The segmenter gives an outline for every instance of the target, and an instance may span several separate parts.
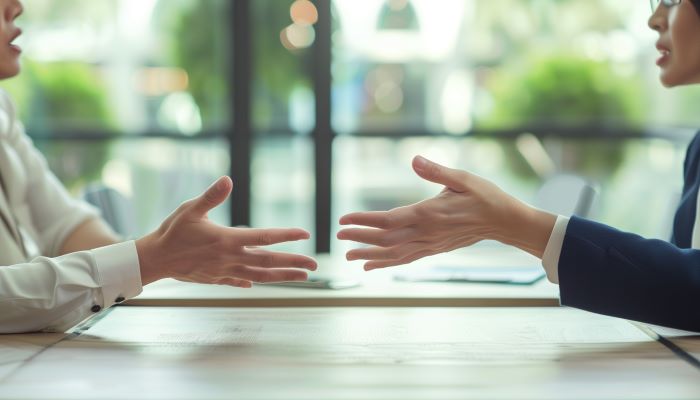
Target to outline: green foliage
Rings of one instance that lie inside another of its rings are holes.
[[[114,118],[108,104],[106,90],[91,66],[79,62],[38,63],[27,60],[23,64],[23,71],[19,76],[2,83],[2,87],[9,93],[19,108],[20,117],[30,131],[39,131],[43,133],[50,133],[52,129],[64,126],[79,128],[99,127],[104,130],[114,127]]]
[[[214,121],[221,120],[228,112],[228,105],[224,102],[227,98],[228,90],[224,67],[227,61],[227,47],[230,43],[228,27],[230,25],[228,7],[232,6],[230,1],[207,1],[203,2],[195,2],[175,18],[172,39],[172,51],[176,65],[182,68],[188,73],[189,81],[189,90],[200,110],[205,125]],[[164,1],[161,5],[166,6],[168,2]]]
[[[98,127],[100,131],[107,130],[114,127],[114,118],[109,107],[105,90],[99,78],[90,65],[76,62],[47,63],[42,64],[25,60],[22,73],[18,77],[3,82],[2,86],[11,96],[17,105],[20,119],[24,122],[29,135],[49,136],[57,128],[89,129]],[[69,189],[73,190],[87,183],[100,178],[102,169],[107,159],[108,143],[95,143],[88,147],[58,140],[43,141],[37,141],[37,146],[47,157],[52,170]]]
[[[90,128],[98,127],[109,130],[114,127],[114,119],[107,101],[106,90],[92,67],[83,63],[73,62],[62,62],[46,64],[29,64],[24,73],[31,76],[33,93],[31,105],[34,110],[41,109],[40,118],[32,118],[28,120],[28,127],[33,127],[37,124],[41,124],[45,127],[67,126],[73,128]]]
[[[608,64],[575,57],[559,56],[538,59],[529,67],[517,73],[502,72],[493,77],[494,108],[492,114],[481,122],[481,126],[489,128],[514,127],[545,127],[555,134],[558,128],[585,126],[589,127],[604,126],[608,128],[623,127],[642,125],[644,104],[640,89],[629,80],[616,74]],[[559,169],[597,178],[609,176],[617,170],[625,158],[621,146],[610,145],[602,141],[579,140],[575,141],[566,140],[563,128],[560,139],[550,139],[544,143],[559,149]],[[537,178],[513,143],[504,147],[513,172],[525,179]]]
[[[226,67],[232,68],[230,50],[232,44],[229,7],[233,7],[233,2],[228,0],[210,0],[205,2],[192,2],[179,15],[163,16],[163,23],[172,25],[172,51],[175,64],[187,71],[189,78],[189,90],[200,109],[205,126],[225,119],[229,112],[229,107],[226,103],[232,95],[227,84]],[[254,119],[259,127],[274,116],[282,117],[287,110],[290,93],[299,85],[309,85],[305,71],[307,67],[304,56],[309,51],[303,50],[293,53],[284,48],[280,41],[280,31],[292,23],[288,10],[293,1],[267,0],[251,1],[251,28],[254,76]],[[161,1],[157,14],[163,14],[168,1]],[[164,21],[171,16],[172,21]]]
[[[533,64],[522,73],[503,72],[496,75],[492,81],[495,101],[493,114],[483,122],[485,126],[526,126],[530,125],[561,126],[595,125],[636,126],[641,124],[643,107],[639,90],[631,81],[616,74],[607,64],[581,58],[561,56],[536,60]]]

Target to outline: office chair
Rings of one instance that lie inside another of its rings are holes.
[[[556,174],[545,180],[535,196],[535,206],[547,211],[557,214],[567,216],[574,215],[582,217],[589,217],[598,191],[594,185],[585,179],[579,176],[570,174]]]
[[[128,199],[115,189],[99,184],[95,184],[87,187],[83,195],[83,199],[100,210],[103,218],[117,234],[123,237],[129,237],[135,232],[134,221],[135,223],[132,205]]]

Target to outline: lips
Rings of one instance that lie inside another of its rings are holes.
[[[659,51],[660,55],[656,62],[657,65],[661,66],[667,62],[670,58],[671,52],[668,46],[665,45],[659,42],[656,45],[657,50]]]
[[[11,37],[11,39],[9,42],[10,48],[18,52],[21,52],[21,48],[17,45],[13,43],[22,33],[22,31],[21,29],[17,29],[13,34]]]

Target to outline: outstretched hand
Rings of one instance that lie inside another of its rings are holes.
[[[351,213],[340,218],[340,225],[357,225],[362,227],[342,229],[337,235],[338,239],[358,242],[372,246],[349,251],[346,256],[348,260],[366,260],[365,270],[369,270],[406,264],[428,256],[468,246],[486,239],[499,240],[516,246],[518,239],[513,236],[523,231],[522,222],[530,208],[504,192],[494,184],[469,172],[448,168],[418,156],[412,162],[413,169],[421,178],[445,186],[437,196],[412,205],[385,211]],[[534,254],[545,248],[537,244],[528,249]]]
[[[300,229],[259,229],[226,227],[212,223],[207,216],[209,211],[223,203],[231,193],[233,184],[229,177],[222,177],[201,195],[184,203],[164,221],[156,231],[136,241],[140,264],[143,285],[167,277],[189,282],[222,284],[247,288],[251,287],[253,282],[301,281],[307,279],[307,273],[301,269],[314,270],[318,267],[313,259],[305,256],[265,250],[259,247],[286,242],[309,239],[309,233]]]

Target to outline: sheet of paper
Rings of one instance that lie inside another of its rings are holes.
[[[128,398],[184,399],[189,398],[306,399],[395,398],[408,399],[497,398],[547,399],[586,398],[696,398],[700,396],[700,371],[680,359],[629,322],[562,308],[497,308],[483,309],[451,308],[322,308],[298,309],[161,308],[119,307],[78,337],[60,342],[13,375],[11,380],[0,387],[0,393],[26,399],[63,398],[79,399]],[[43,386],[31,385],[39,380]]]
[[[397,272],[394,278],[401,281],[416,282],[444,282],[467,283],[473,282],[478,283],[491,283],[525,285],[532,284],[545,277],[545,272],[541,265],[513,267],[483,267],[469,266],[467,267],[450,265],[452,266],[440,266],[429,268],[419,271]]]

